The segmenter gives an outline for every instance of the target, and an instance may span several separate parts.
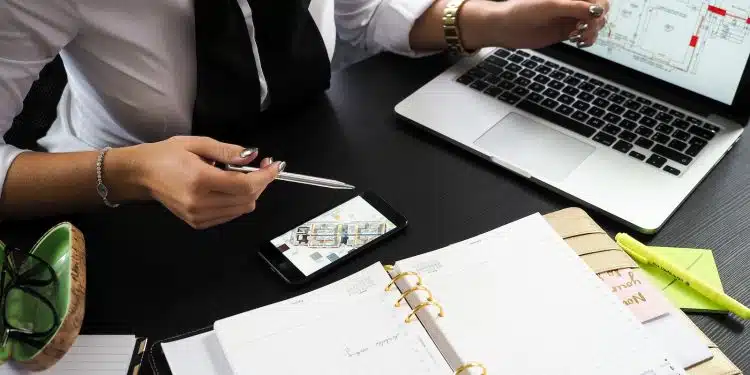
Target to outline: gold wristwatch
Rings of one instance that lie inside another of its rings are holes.
[[[470,53],[475,51],[468,51],[464,48],[458,23],[458,18],[463,6],[468,0],[452,0],[445,6],[443,17],[443,27],[445,39],[448,45],[448,50],[453,54],[462,55]]]

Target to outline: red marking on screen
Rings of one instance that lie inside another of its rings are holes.
[[[699,38],[697,35],[693,35],[691,38],[690,43],[690,47],[696,47],[698,42]]]
[[[727,14],[727,11],[724,9],[711,5],[708,6],[708,11],[719,15],[724,16]]]

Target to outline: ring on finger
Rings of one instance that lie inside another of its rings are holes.
[[[577,24],[576,31],[579,33],[584,31],[588,29],[589,28],[589,24],[587,23],[581,22]]]

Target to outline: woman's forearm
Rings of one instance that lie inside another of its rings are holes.
[[[9,167],[0,202],[0,217],[9,218],[20,218],[65,213],[103,205],[103,201],[97,192],[97,178],[96,165],[99,152],[49,153],[26,152],[19,155]],[[103,180],[109,191],[108,199],[112,202],[145,199],[148,195],[139,185],[136,165],[134,165],[131,148],[110,149],[104,158],[103,171]]]
[[[487,27],[491,27],[490,19],[496,18],[496,13],[502,10],[502,3],[484,0],[472,0],[466,2],[462,8],[458,19],[462,43],[466,49],[476,49],[488,46],[491,42],[487,40]],[[447,47],[443,30],[443,16],[445,7],[450,0],[436,0],[432,6],[416,21],[410,33],[410,44],[413,49],[419,51],[428,51],[441,50]]]

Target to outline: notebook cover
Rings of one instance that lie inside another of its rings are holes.
[[[592,269],[596,273],[611,271],[624,268],[639,268],[638,264],[623,251],[618,245],[585,211],[579,208],[568,208],[548,214],[543,216],[549,223],[582,258]],[[691,375],[743,375],[738,367],[729,360],[724,354],[689,318],[685,313],[678,309],[679,315],[693,326],[706,343],[715,357],[710,360],[692,367],[686,371]]]

